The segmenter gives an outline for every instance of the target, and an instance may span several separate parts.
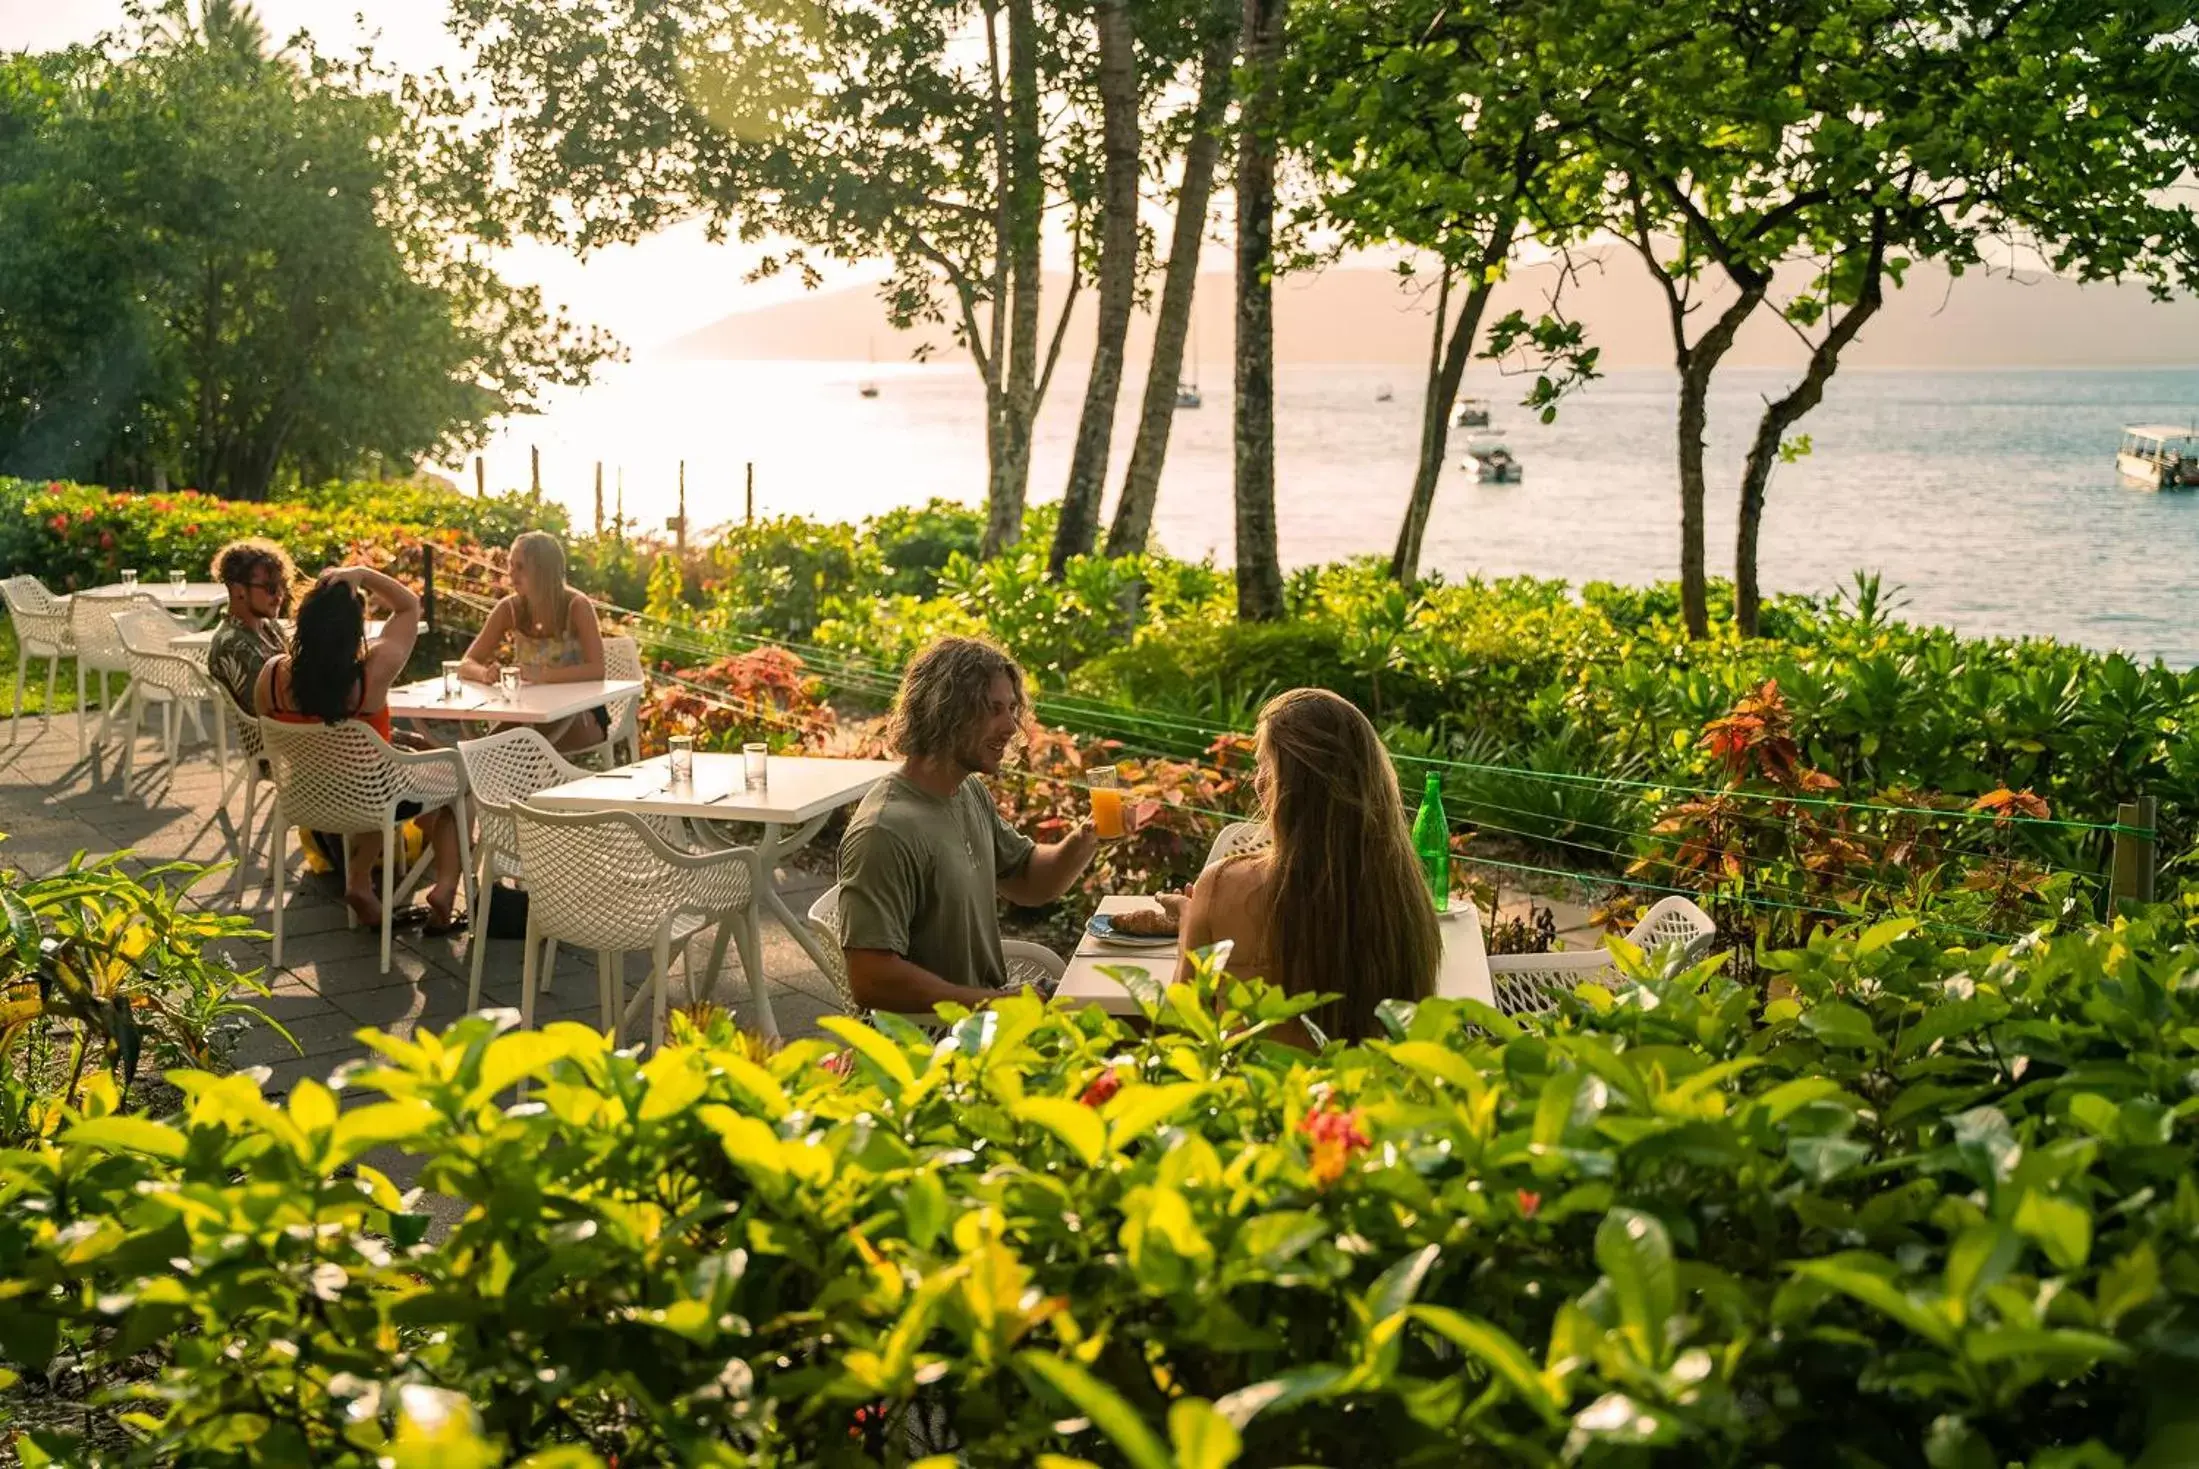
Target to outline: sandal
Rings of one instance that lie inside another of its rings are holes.
[[[421,930],[425,937],[441,937],[464,932],[468,926],[468,915],[455,909],[455,903],[451,912],[446,917],[436,918],[432,906],[427,908],[428,919]]]

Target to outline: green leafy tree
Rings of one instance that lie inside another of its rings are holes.
[[[15,62],[15,123],[20,143],[0,171],[0,249],[12,266],[0,289],[0,365],[8,374],[0,417],[0,464],[46,475],[94,473],[124,483],[175,477],[234,497],[262,498],[278,480],[330,478],[374,457],[403,464],[476,446],[494,418],[531,407],[543,386],[580,381],[605,346],[546,312],[537,292],[502,282],[477,248],[500,233],[451,144],[459,99],[433,82],[317,55],[303,37],[274,56],[248,6],[213,5],[195,25],[179,0],[155,10],[132,9],[128,27],[90,51]]]
[[[1042,240],[1048,227],[1082,240],[1093,195],[1092,137],[1074,121],[1090,112],[1091,7],[1018,0],[862,4],[764,0],[729,7],[704,0],[619,0],[593,7],[540,6],[528,0],[455,0],[451,21],[485,81],[526,227],[584,250],[638,237],[682,217],[702,217],[714,233],[774,243],[758,274],[794,273],[816,285],[820,260],[888,263],[883,299],[895,327],[945,322],[971,357],[987,396],[988,555],[1018,539],[1027,495],[1033,424],[1058,360],[1081,269],[1050,331],[1042,331]]]

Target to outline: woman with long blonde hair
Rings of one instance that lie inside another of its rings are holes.
[[[1273,845],[1226,861],[1201,876],[1183,913],[1181,946],[1184,954],[1227,939],[1231,944],[1230,973],[1264,979],[1293,994],[1328,993],[1341,995],[1309,1016],[1328,1037],[1362,1041],[1381,1032],[1374,1012],[1383,999],[1417,1000],[1432,993],[1443,950],[1437,919],[1413,848],[1394,769],[1371,723],[1353,704],[1326,690],[1301,688],[1278,695],[1263,708],[1258,725],[1255,785]]]
[[[594,682],[605,678],[603,646],[594,607],[585,595],[565,582],[566,552],[556,537],[543,531],[527,531],[515,538],[510,549],[508,574],[513,593],[499,600],[463,657],[462,676],[475,682],[495,683],[498,658],[508,637],[524,683]],[[600,707],[537,729],[560,749],[586,749],[603,741],[608,728],[608,713]]]

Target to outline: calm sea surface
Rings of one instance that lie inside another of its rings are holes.
[[[1764,535],[1763,578],[1772,589],[1828,593],[1865,568],[1904,588],[1907,615],[1977,633],[2050,635],[2190,666],[2199,662],[2199,493],[2153,494],[2120,485],[2112,459],[2123,423],[2188,423],[2199,410],[2199,368],[2138,371],[1845,371],[1803,425],[1814,452],[1774,474]],[[699,527],[741,515],[745,465],[754,463],[757,512],[855,518],[936,496],[979,502],[984,480],[981,391],[969,367],[740,362],[631,365],[507,428],[487,453],[492,485],[524,485],[529,445],[541,446],[546,492],[589,522],[593,461],[605,460],[607,502],[623,477],[627,515],[657,525],[674,509],[679,462],[685,460],[691,518]],[[1670,372],[1617,371],[1569,402],[1548,427],[1515,406],[1522,385],[1492,376],[1467,386],[1496,404],[1494,431],[1526,466],[1524,484],[1479,485],[1456,467],[1460,430],[1427,536],[1427,564],[1445,571],[1645,582],[1676,574],[1678,521]],[[1415,373],[1378,366],[1284,367],[1277,408],[1281,553],[1293,565],[1391,548],[1412,475],[1419,409]],[[1158,538],[1177,555],[1230,557],[1230,400],[1225,367],[1209,364],[1203,409],[1178,414],[1156,521]],[[1786,381],[1778,371],[1731,370],[1712,405],[1711,568],[1730,575],[1737,474],[1759,404]],[[1041,418],[1033,499],[1057,498],[1067,469],[1083,382],[1065,366]],[[1137,399],[1129,385],[1109,483],[1119,484]],[[855,389],[868,376],[882,391],[867,401]]]

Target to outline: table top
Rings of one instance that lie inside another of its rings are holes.
[[[180,588],[172,587],[163,579],[142,579],[133,586],[116,583],[94,588],[84,589],[87,594],[95,596],[117,596],[133,592],[151,595],[165,608],[173,610],[204,610],[225,605],[229,601],[227,587],[215,582],[189,582]]]
[[[643,682],[632,679],[595,680],[569,683],[523,683],[512,700],[506,701],[496,687],[466,682],[457,700],[445,700],[440,675],[390,689],[387,704],[392,718],[516,724],[549,724],[643,690]]]
[[[767,787],[753,792],[745,789],[743,756],[737,752],[696,752],[693,781],[685,791],[671,791],[666,757],[660,756],[535,793],[528,803],[565,810],[622,810],[703,820],[744,821],[784,825],[800,824],[861,799],[877,781],[898,768],[897,762],[772,754],[767,761]]]
[[[1137,1003],[1118,982],[1101,972],[1102,967],[1129,967],[1141,970],[1164,986],[1173,981],[1179,957],[1177,948],[1125,948],[1102,944],[1087,932],[1082,938],[1055,992],[1057,997],[1098,1005],[1112,1015],[1138,1015]],[[1494,991],[1489,977],[1480,915],[1470,900],[1457,896],[1447,914],[1438,916],[1445,949],[1435,988],[1438,996],[1472,998],[1494,1004]],[[1110,915],[1154,906],[1152,898],[1116,894],[1101,899],[1097,912]]]

